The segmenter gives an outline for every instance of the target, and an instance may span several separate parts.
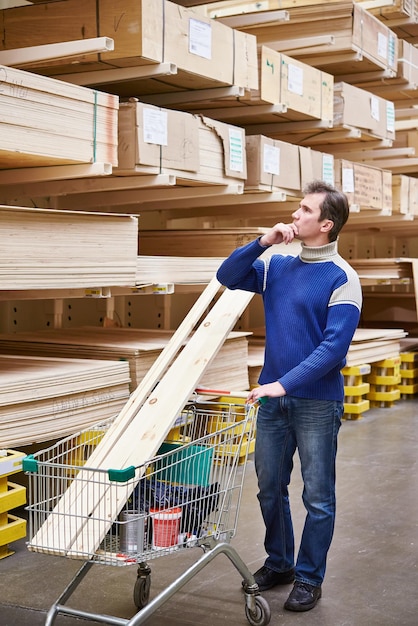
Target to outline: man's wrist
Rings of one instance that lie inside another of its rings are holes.
[[[266,248],[270,247],[270,244],[266,244],[262,242],[262,239],[264,235],[261,235],[258,240],[259,244],[261,247]]]

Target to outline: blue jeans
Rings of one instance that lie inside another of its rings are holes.
[[[343,412],[343,402],[305,399],[288,396],[270,399],[259,407],[255,451],[255,464],[259,489],[258,497],[266,529],[264,546],[268,556],[264,565],[280,573],[295,567],[295,580],[317,586],[321,584],[325,575],[326,561],[334,530],[336,506],[335,497],[335,463],[337,448],[337,438]],[[293,465],[293,455],[298,448],[304,485],[302,499],[307,512],[296,563],[293,528],[288,491]]]

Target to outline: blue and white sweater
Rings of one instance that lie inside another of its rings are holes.
[[[230,289],[239,289],[261,294],[264,302],[266,334],[264,364],[259,380],[260,385],[279,381],[289,395],[302,398],[343,401],[344,397],[344,383],[341,371],[346,362],[346,355],[360,317],[362,298],[361,286],[357,273],[337,252],[337,241],[318,247],[303,246],[299,256],[274,254],[269,259],[257,259],[266,249],[256,240],[236,249],[221,265],[217,273],[218,281]]]

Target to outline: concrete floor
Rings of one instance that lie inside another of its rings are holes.
[[[278,588],[262,593],[271,608],[271,626],[417,626],[418,617],[418,399],[398,401],[392,408],[369,409],[361,420],[344,422],[341,430],[338,460],[338,512],[335,536],[329,556],[327,574],[323,587],[323,597],[313,611],[300,614],[286,612],[282,607],[291,587]],[[43,624],[48,610],[79,568],[79,562],[59,557],[30,553],[22,540],[11,545],[15,554],[0,561],[0,626],[37,626]],[[247,625],[240,575],[224,555],[219,555],[146,621],[150,626]],[[136,613],[132,597],[136,574],[136,566],[122,568],[96,564],[71,598],[70,605],[91,612],[129,619]],[[249,458],[238,529],[232,544],[252,572],[264,562],[263,527],[257,501],[253,459]],[[152,572],[151,599],[173,582],[203,554],[196,547],[150,561]],[[300,535],[304,512],[300,497],[301,484],[297,464],[291,488],[296,536]],[[75,626],[86,621],[59,615],[54,623],[58,626]]]

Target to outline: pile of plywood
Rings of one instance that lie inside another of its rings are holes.
[[[112,166],[117,165],[117,132],[119,99],[115,96],[9,67],[0,66],[1,87],[0,92],[0,116],[1,122],[0,145],[0,169],[103,163]]]
[[[347,354],[347,366],[352,366],[375,362],[398,355],[401,351],[400,344],[402,338],[406,337],[407,333],[403,329],[379,328],[374,329],[364,328],[358,328],[355,332]],[[264,329],[258,329],[254,331],[254,337],[249,341],[248,358],[250,386],[256,386],[258,378],[264,363]]]
[[[13,448],[56,439],[76,432],[100,421],[114,418],[126,403],[129,396],[129,386],[130,380],[128,363],[121,361],[86,360],[80,359],[62,359],[51,356],[47,358],[27,356],[0,355],[0,448]]]
[[[55,329],[27,332],[0,334],[0,354],[30,355],[66,358],[105,359],[117,360],[121,359],[129,363],[131,382],[131,392],[135,389],[172,338],[174,331],[154,330],[150,329],[86,327],[85,328]],[[204,378],[199,382],[200,386],[232,390],[248,389],[248,372],[247,368],[248,346],[247,337],[249,333],[235,331],[229,334],[216,357],[205,372]]]
[[[287,9],[289,20],[284,20],[282,15],[277,16],[277,11],[267,11],[250,14],[218,18],[224,23],[236,28],[255,35],[259,44],[263,44],[296,58],[313,66],[324,70],[335,76],[363,72],[373,72],[385,70],[389,76],[396,72],[397,62],[397,35],[387,26],[376,17],[352,0],[332,3],[327,3],[325,14],[324,3],[304,6],[292,6]]]
[[[59,288],[87,288],[107,286],[134,286],[136,278],[137,250],[137,218],[129,215],[106,214],[48,210],[20,207],[0,206],[0,227],[2,234],[2,244],[0,248],[0,289],[11,290]]]
[[[344,159],[336,159],[334,163],[335,181],[336,186],[346,194],[352,211],[360,208],[380,211],[383,215],[390,216],[392,213],[392,171],[360,163],[351,162]]]
[[[201,99],[197,102],[175,102],[175,96],[169,96],[173,101],[175,108],[200,111],[204,114],[214,118],[244,125],[258,123],[275,123],[300,120],[320,120],[332,124],[333,112],[333,92],[334,76],[266,46],[258,46],[258,87],[247,91],[242,95],[238,94],[234,100],[229,94],[225,97]],[[164,94],[152,96],[152,101],[157,104],[159,99],[162,105],[168,98]]]
[[[407,336],[407,332],[400,328],[388,329],[376,329],[360,328],[356,330],[347,355],[347,366],[360,365],[366,363],[373,363],[388,358],[399,356],[401,349],[401,339]]]
[[[172,90],[173,86],[188,89],[202,88],[223,85],[238,85],[244,88],[257,87],[257,57],[255,36],[240,32],[208,18],[192,9],[185,9],[170,1],[158,2],[154,0],[120,0],[116,3],[111,0],[62,0],[48,4],[30,5],[3,10],[0,14],[0,23],[4,27],[0,39],[7,49],[58,43],[82,38],[108,37],[114,39],[114,50],[102,54],[89,54],[76,57],[70,62],[66,59],[57,60],[34,64],[35,71],[51,74],[82,72],[88,70],[123,69],[148,65],[152,74],[152,65],[165,62],[176,65],[177,71],[158,76],[158,84],[149,85],[141,79],[141,88],[161,91]],[[106,81],[106,91],[125,96],[124,89],[130,97],[135,93],[128,81],[120,81],[116,78],[115,82]]]
[[[341,145],[347,151],[351,149],[367,148],[367,141],[384,140],[383,145],[390,146],[395,138],[395,107],[393,102],[346,82],[340,81],[333,84],[334,99],[333,118],[329,128],[303,126],[295,124],[281,125],[276,123],[276,128],[265,126],[270,136],[330,152],[341,151]],[[247,127],[247,132],[253,133],[262,131],[263,125],[255,124]],[[347,152],[343,156],[349,156]]]
[[[245,180],[247,171],[246,166],[245,133],[242,128],[186,112],[169,110],[132,100],[120,105],[119,118],[119,163],[114,172],[119,175],[172,173],[177,178],[212,184],[223,184]]]

